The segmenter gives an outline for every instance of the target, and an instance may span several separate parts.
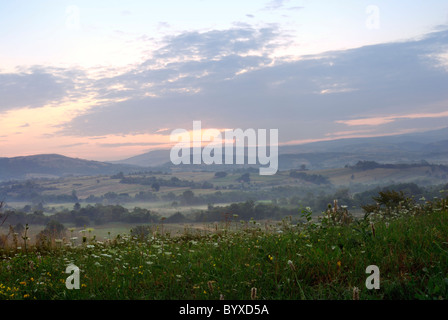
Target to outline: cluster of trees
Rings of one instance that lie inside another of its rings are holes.
[[[346,165],[346,167],[349,167],[360,170],[369,170],[378,168],[401,169],[411,168],[426,167],[430,167],[432,172],[436,171],[437,169],[443,172],[448,172],[448,166],[442,165],[431,164],[425,161],[420,162],[422,163],[404,164],[381,164],[374,161],[359,161],[353,166]]]
[[[210,189],[214,187],[211,183],[206,181],[202,182],[197,182],[186,180],[182,180],[176,177],[171,177],[171,179],[166,179],[158,178],[154,176],[148,177],[137,177],[127,176],[120,179],[120,183],[129,184],[137,184],[151,186],[153,190],[158,191],[162,186],[171,187],[187,187],[195,189]]]
[[[318,174],[308,174],[302,171],[291,171],[290,173],[290,177],[303,180],[309,182],[319,185],[328,185],[330,184],[330,180],[326,177]]]
[[[98,204],[94,205],[88,205],[83,208],[75,205],[73,210],[66,210],[54,214],[50,216],[44,215],[43,211],[34,211],[33,213],[29,214],[19,210],[9,210],[4,212],[4,215],[7,216],[7,223],[12,225],[23,224],[32,224],[45,225],[52,221],[56,221],[60,223],[72,223],[79,227],[91,225],[99,225],[111,222],[140,223],[154,223],[160,221],[160,216],[150,210],[136,207],[131,211],[119,205],[105,205]]]
[[[76,202],[79,200],[74,189],[71,194],[61,194],[57,195],[53,194],[43,194],[44,191],[58,190],[53,187],[45,187],[33,181],[26,181],[24,182],[8,182],[0,184],[0,199],[8,199],[8,201],[29,201],[34,203],[45,202],[59,203],[72,202]]]
[[[114,204],[145,200],[143,201],[158,201],[159,199],[156,194],[150,191],[145,192],[141,192],[133,196],[129,195],[128,193],[124,193],[108,192],[103,195],[99,196],[91,195],[84,200],[84,202],[89,203],[103,203]]]
[[[292,208],[282,207],[272,204],[260,203],[256,204],[253,200],[248,200],[240,203],[235,203],[225,206],[217,206],[209,205],[207,210],[202,210],[194,214],[194,220],[197,222],[230,221],[234,220],[237,221],[248,221],[252,219],[258,220],[269,219],[281,219],[287,216],[298,216],[298,208]]]

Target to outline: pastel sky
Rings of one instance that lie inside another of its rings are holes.
[[[350,137],[386,135],[448,127],[448,2],[437,0],[420,1],[400,0],[363,1],[359,0],[279,0],[267,1],[167,0],[163,1],[71,0],[0,0],[0,157],[53,153],[93,160],[119,160],[169,145],[171,132],[178,128],[191,130],[193,121],[200,120],[203,128],[278,129],[281,145]]]

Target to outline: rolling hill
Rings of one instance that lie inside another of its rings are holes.
[[[109,174],[115,174],[121,171],[126,172],[136,170],[135,166],[119,164],[113,164],[109,163],[72,158],[55,154],[45,154],[41,155],[26,156],[7,158],[0,158],[0,180],[19,179],[38,177],[46,177],[50,178],[68,176],[96,175]]]

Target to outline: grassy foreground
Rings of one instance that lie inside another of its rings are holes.
[[[228,223],[216,224],[213,232],[200,234],[186,230],[181,236],[170,237],[155,233],[140,239],[126,235],[102,242],[90,238],[76,247],[57,242],[49,247],[23,246],[19,249],[12,246],[0,250],[0,299],[101,299],[105,300],[130,299],[232,299],[236,300],[265,299],[273,300],[282,299],[353,299],[354,288],[359,288],[359,299],[448,299],[448,214],[445,206],[446,202],[442,202],[443,206],[432,204],[392,215],[377,214],[345,224],[334,222],[326,217],[317,222],[311,220],[311,213],[306,210],[302,211],[302,218],[306,223],[293,224],[289,219],[271,227],[254,221],[241,223],[237,231],[230,230]],[[80,289],[66,289],[66,267],[71,263],[80,268]],[[380,289],[367,289],[365,284],[368,276],[365,269],[370,265],[377,265],[380,271]]]

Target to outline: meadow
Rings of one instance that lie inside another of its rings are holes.
[[[138,231],[98,237],[95,229],[71,230],[64,239],[50,239],[40,244],[30,244],[26,234],[20,239],[9,238],[7,243],[0,251],[0,299],[23,300],[141,300],[210,300],[224,299],[237,300],[314,300],[318,299],[337,300],[379,300],[448,299],[448,224],[447,199],[428,201],[420,205],[407,199],[398,203],[383,202],[387,205],[368,209],[362,218],[353,218],[346,208],[335,205],[317,217],[307,208],[297,210],[297,216],[270,223],[266,221],[241,221],[235,216],[230,220],[207,224],[200,229],[186,225],[174,235],[161,224],[138,226]],[[80,268],[80,288],[70,290],[66,288],[67,268],[71,263]],[[371,265],[378,266],[380,273],[380,289],[366,289],[366,268]]]

